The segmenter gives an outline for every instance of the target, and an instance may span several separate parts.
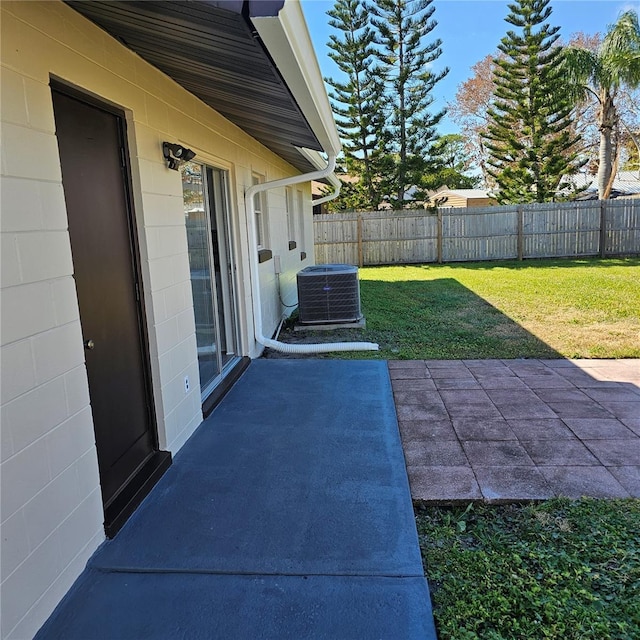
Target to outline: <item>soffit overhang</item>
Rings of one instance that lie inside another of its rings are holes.
[[[307,87],[295,89],[310,115],[306,117],[253,24],[252,18],[266,23],[279,23],[279,15],[285,4],[285,0],[148,0],[140,1],[118,0],[94,0],[90,1],[66,0],[67,4],[107,32],[265,146],[304,173],[316,169],[297,148],[326,151],[319,139],[335,133],[335,124],[326,120],[318,126],[315,109],[309,107],[317,99]],[[281,70],[300,75],[300,68]],[[317,68],[312,47],[308,53]],[[283,42],[277,42],[278,49],[283,49]]]

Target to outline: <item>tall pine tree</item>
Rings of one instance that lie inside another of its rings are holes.
[[[388,185],[393,205],[400,208],[404,207],[405,193],[408,188],[418,183],[428,166],[433,144],[437,137],[435,128],[445,114],[444,110],[431,114],[428,109],[434,100],[432,91],[436,83],[448,73],[448,68],[436,74],[430,70],[431,65],[441,54],[441,39],[436,39],[429,43],[424,41],[438,24],[433,18],[434,8],[431,0],[375,0],[367,7],[373,15],[371,20],[378,32],[379,57],[383,65],[388,85],[389,116],[387,126],[395,161],[390,172]]]
[[[384,110],[383,105],[384,81],[380,71],[376,66],[373,47],[375,35],[369,23],[368,13],[359,0],[337,0],[333,9],[327,12],[331,19],[328,23],[339,33],[330,35],[329,47],[333,51],[329,54],[345,77],[343,82],[329,78],[324,79],[334,89],[329,93],[343,145],[346,169],[349,174],[359,177],[359,183],[350,184],[350,204],[356,208],[367,208],[376,209],[382,198],[381,165],[385,156]]]
[[[495,60],[494,80],[496,85],[492,105],[488,110],[489,124],[486,134],[486,146],[489,151],[488,172],[497,181],[498,189],[496,196],[501,204],[551,201],[559,187],[563,175],[575,173],[581,164],[577,159],[577,144],[579,139],[572,130],[571,110],[573,105],[566,90],[566,80],[563,74],[562,49],[555,44],[559,37],[559,27],[552,27],[546,22],[552,13],[550,0],[520,0],[509,6],[510,12],[505,20],[518,30],[509,30],[498,48],[505,55]]]

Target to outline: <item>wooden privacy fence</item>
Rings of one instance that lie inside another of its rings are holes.
[[[475,208],[445,208],[433,213],[422,210],[314,215],[315,258],[318,264],[344,263],[362,266],[369,265],[491,260],[554,257],[640,255],[640,199],[618,199],[614,200],[516,205]]]

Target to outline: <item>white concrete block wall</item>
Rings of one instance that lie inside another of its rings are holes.
[[[289,250],[289,233],[286,210],[286,193],[284,188],[268,191],[269,228],[272,254],[279,257],[281,272],[278,277],[275,271],[275,260],[268,261],[259,265],[262,291],[262,308],[265,336],[269,338],[278,325],[283,316],[288,317],[295,309],[283,305],[292,305],[297,303],[297,289],[296,274],[302,269],[314,263],[313,252],[306,250],[307,256],[303,261],[300,253],[305,248],[313,246],[313,238],[309,236],[308,230],[312,228],[310,183],[301,183],[293,186],[294,194],[294,203],[292,215],[296,216],[296,223],[299,227],[297,216],[299,206],[298,191],[302,192],[302,201],[308,221],[303,230],[305,237],[301,247],[297,238],[291,238],[299,244],[295,249]]]
[[[166,168],[161,154],[162,140],[178,142],[195,150],[200,160],[228,171],[238,277],[238,295],[242,353],[255,356],[261,349],[254,343],[248,268],[249,245],[243,193],[254,170],[271,180],[294,174],[294,169],[63,3],[55,2],[2,2],[1,31],[1,227],[2,363],[0,433],[0,473],[2,500],[0,511],[2,638],[30,638],[41,626],[104,538],[101,496],[80,324],[49,81],[51,76],[120,107],[126,114],[149,340],[154,398],[161,447],[177,452],[201,421],[197,356],[180,176]],[[313,260],[312,239],[307,239],[307,261],[301,262],[297,251],[289,253],[283,192],[270,199],[270,235],[273,253],[281,256],[285,286],[295,286],[295,272]],[[277,297],[274,266],[272,261],[261,265],[261,287],[265,310],[265,334],[276,329],[282,313]],[[184,377],[190,377],[191,391],[185,394]]]
[[[79,320],[53,116],[49,87],[36,79],[4,67],[0,73],[2,104],[2,185],[1,189],[2,293],[0,355],[2,367],[0,425],[1,432],[0,509],[2,637],[28,638],[36,630],[28,612],[46,599],[48,611],[52,603],[47,594],[67,591],[76,575],[65,574],[65,569],[80,558],[85,561],[104,537],[101,500]]]

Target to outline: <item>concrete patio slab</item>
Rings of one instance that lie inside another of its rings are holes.
[[[37,638],[92,640],[177,640],[247,639],[256,640],[299,640],[303,638],[377,638],[392,640],[399,638],[434,638],[430,618],[425,614],[424,603],[430,599],[425,579],[409,578],[402,581],[380,577],[270,576],[134,573],[126,574],[98,572],[84,577],[73,588],[67,601],[74,604],[62,608],[54,620],[42,629]]]
[[[442,402],[467,459],[466,464],[456,464],[461,459],[443,456],[436,433],[447,434],[447,451],[452,450],[451,431],[443,426],[448,419],[438,414],[436,430],[428,427],[436,418],[425,414],[422,421],[400,427],[408,457],[412,497],[416,503],[458,503],[472,500],[503,501],[537,500],[555,496],[640,497],[640,360],[559,360],[506,360],[424,361],[427,374],[434,380],[436,389],[425,392],[424,399],[433,407]],[[397,415],[404,416],[409,412],[401,395],[396,394]]]
[[[88,639],[191,638],[436,638],[387,367],[383,361],[283,360],[256,360],[178,454],[172,466],[116,538],[105,543],[91,559],[83,576],[39,633],[38,638]]]

